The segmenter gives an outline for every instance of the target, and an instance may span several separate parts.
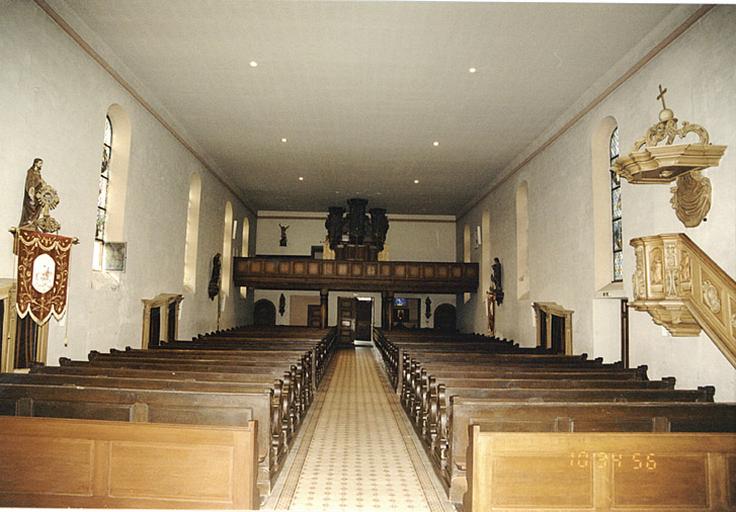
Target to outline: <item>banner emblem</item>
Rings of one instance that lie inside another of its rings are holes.
[[[16,308],[21,319],[30,314],[34,321],[40,325],[45,324],[52,314],[58,321],[66,312],[70,251],[75,239],[67,237],[23,229],[15,231],[18,256],[17,299]]]

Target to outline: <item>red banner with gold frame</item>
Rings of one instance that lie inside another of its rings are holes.
[[[77,240],[73,238],[23,229],[18,229],[15,233],[16,250],[18,257],[17,288],[17,299],[16,308],[21,319],[30,314],[34,321],[40,325],[46,324],[52,314],[58,321],[66,312],[70,254],[71,247]]]

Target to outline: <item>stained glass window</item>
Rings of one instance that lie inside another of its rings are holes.
[[[95,240],[104,243],[105,227],[107,212],[107,203],[109,183],[109,170],[112,148],[112,141],[113,133],[110,118],[106,115],[101,166],[98,188],[97,217],[95,236]]]
[[[613,170],[613,162],[619,157],[619,138],[618,129],[616,126],[611,135],[609,145],[609,166],[611,178],[611,201],[612,223],[612,249],[613,271],[613,281],[619,282],[623,280],[623,249],[622,216],[621,185],[620,178]]]

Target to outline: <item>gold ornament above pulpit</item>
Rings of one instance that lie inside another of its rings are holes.
[[[652,184],[677,182],[671,189],[672,193],[671,204],[679,220],[687,227],[696,227],[703,221],[710,209],[712,187],[709,179],[700,173],[705,169],[718,166],[727,146],[710,144],[708,131],[701,126],[684,121],[678,127],[678,120],[671,109],[666,107],[664,95],[667,91],[660,84],[657,99],[662,101],[662,109],[659,114],[659,121],[648,129],[645,135],[635,141],[631,152],[618,158],[613,165],[614,172],[632,184]],[[682,141],[691,133],[697,135],[699,142],[691,143],[673,144],[678,136]]]

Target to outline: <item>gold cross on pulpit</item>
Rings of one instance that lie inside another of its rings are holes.
[[[663,109],[663,110],[666,109],[665,100],[664,96],[667,91],[666,87],[663,89],[661,83],[659,86],[659,90],[660,94],[657,97],[657,99],[662,101]]]

